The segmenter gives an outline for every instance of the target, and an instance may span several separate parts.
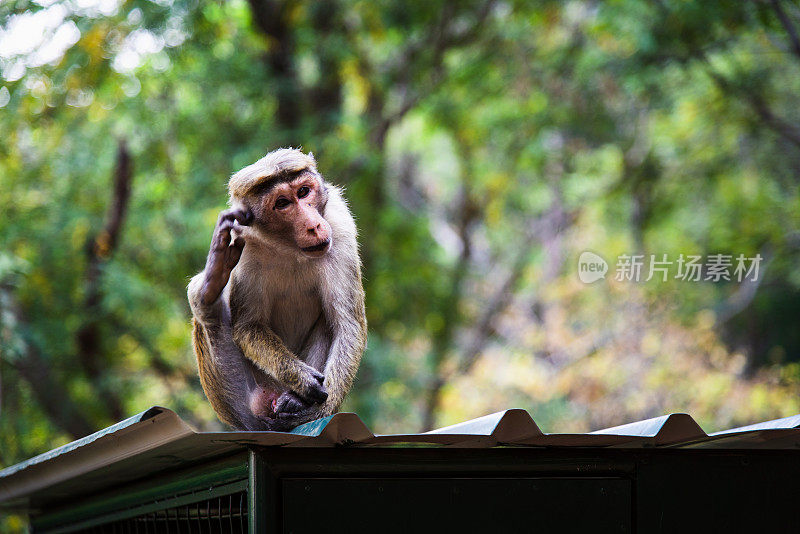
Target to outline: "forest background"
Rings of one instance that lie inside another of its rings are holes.
[[[196,378],[185,289],[190,276],[202,268],[217,215],[225,206],[229,174],[280,146],[299,146],[314,153],[326,178],[343,186],[360,230],[370,337],[358,378],[344,409],[357,412],[375,433],[416,432],[513,407],[526,408],[545,432],[583,432],[668,413],[689,412],[708,431],[799,413],[800,374],[800,232],[800,5],[784,0],[686,0],[401,2],[375,1],[21,0],[0,3],[0,466],[13,464],[156,405],[169,406],[199,430],[222,429]],[[608,261],[606,278],[586,284],[578,276],[578,258],[588,250]],[[702,257],[700,281],[679,278],[680,255]],[[762,258],[757,275],[738,280],[734,270],[738,256]],[[728,280],[712,278],[708,260],[716,254],[732,259]],[[640,281],[618,275],[625,256],[643,256]],[[651,264],[665,257],[673,264],[647,281]]]

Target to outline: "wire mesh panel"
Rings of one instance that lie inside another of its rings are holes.
[[[243,533],[247,532],[248,515],[247,498],[245,491],[180,506],[171,507],[129,518],[99,525],[80,531],[85,533],[110,534],[148,533],[181,534],[200,534]]]

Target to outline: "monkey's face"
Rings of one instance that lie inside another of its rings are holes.
[[[321,179],[317,175],[310,173],[303,173],[289,181],[275,183],[265,192],[255,198],[253,210],[257,224],[270,240],[274,239],[307,257],[317,258],[324,256],[331,246],[331,226],[322,214],[327,200],[327,192]]]

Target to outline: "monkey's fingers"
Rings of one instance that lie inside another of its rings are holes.
[[[241,225],[248,226],[251,224],[254,218],[253,212],[249,209],[245,209],[247,210],[242,210],[244,211],[244,215],[242,220],[238,219],[237,220]]]
[[[287,391],[280,396],[276,401],[275,412],[278,417],[282,415],[296,414],[305,409],[309,408],[309,404],[291,391]]]
[[[313,377],[319,384],[323,384],[325,378],[324,374],[320,372],[312,367],[311,366],[310,370]]]
[[[227,250],[226,260],[225,261],[227,269],[233,269],[238,263],[241,257],[242,252],[245,245],[245,241],[243,237],[239,236],[231,243]]]
[[[299,395],[304,399],[313,403],[322,403],[326,401],[328,397],[328,392],[324,385],[320,384],[312,383],[306,387],[306,391]]]
[[[231,243],[231,231],[233,228],[233,223],[230,221],[224,221],[218,225],[212,238],[211,249],[212,252],[223,252],[228,248]]]
[[[241,225],[246,226],[251,224],[253,219],[253,213],[248,209],[243,208],[241,209],[232,209],[224,210],[220,213],[217,226],[221,226],[225,222],[229,222],[232,226],[234,221],[238,222]]]

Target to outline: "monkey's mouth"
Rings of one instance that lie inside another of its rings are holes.
[[[308,253],[314,253],[321,252],[327,249],[330,244],[330,240],[328,239],[316,245],[301,248],[302,251]]]

